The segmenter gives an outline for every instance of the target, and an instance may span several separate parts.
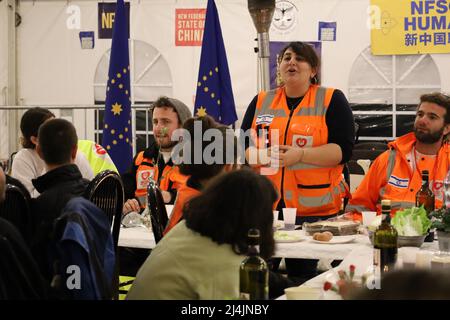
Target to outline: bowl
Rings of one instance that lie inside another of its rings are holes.
[[[397,245],[398,243],[398,247],[421,247],[427,235],[415,236],[400,236],[399,234]],[[373,240],[374,232],[369,230],[368,232],[368,236],[372,245],[374,244]]]
[[[424,238],[425,239],[427,235],[415,236],[400,236],[399,234],[398,239],[398,247],[421,247],[424,242]]]

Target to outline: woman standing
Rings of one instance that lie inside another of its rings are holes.
[[[297,224],[327,218],[339,212],[342,200],[348,193],[348,187],[343,179],[343,164],[350,159],[354,141],[354,125],[352,112],[344,95],[340,90],[318,86],[318,77],[319,59],[312,47],[301,42],[292,42],[283,49],[279,56],[279,71],[283,84],[275,90],[259,93],[249,105],[241,128],[245,130],[252,129],[256,131],[257,136],[246,149],[247,159],[252,166],[261,169],[265,169],[269,166],[275,167],[273,170],[261,170],[274,184],[279,192],[277,208],[297,207]],[[252,157],[257,160],[252,162]]]
[[[245,151],[248,163],[270,179],[278,191],[276,208],[282,215],[282,208],[288,207],[297,208],[296,224],[327,219],[337,214],[341,208],[342,198],[349,196],[349,189],[343,178],[343,164],[350,159],[354,143],[354,122],[352,112],[344,95],[340,90],[318,86],[319,58],[312,47],[302,42],[290,42],[279,54],[279,74],[283,84],[275,90],[259,93],[249,105],[241,127],[244,131],[251,129],[254,134]],[[289,276],[301,282],[316,275],[317,260],[286,259],[286,265]]]

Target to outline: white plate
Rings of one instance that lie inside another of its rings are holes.
[[[311,239],[311,241],[315,243],[326,244],[340,244],[349,243],[355,240],[357,238],[353,235],[349,235],[351,236],[335,236],[329,241],[322,241]]]
[[[274,234],[274,238],[276,242],[281,243],[285,243],[298,242],[304,240],[304,237],[301,236],[298,231],[276,231]]]

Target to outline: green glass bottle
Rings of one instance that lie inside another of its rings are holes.
[[[396,263],[397,259],[397,246],[398,234],[395,228],[390,224],[391,216],[391,200],[382,200],[381,204],[382,206],[382,223],[377,229],[374,234],[374,264],[375,268],[378,272],[383,273],[387,272],[393,269]]]
[[[268,298],[269,289],[268,285],[269,273],[267,263],[259,255],[260,233],[258,229],[250,229],[248,233],[248,255],[242,262],[240,266],[240,298],[244,300],[267,300]]]

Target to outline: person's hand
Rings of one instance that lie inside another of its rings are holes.
[[[139,203],[136,199],[128,199],[124,204],[122,212],[124,216],[125,215],[133,211],[138,212],[140,212],[141,209]]]
[[[304,154],[304,149],[301,148],[284,145],[279,145],[278,148],[278,152],[273,151],[271,157],[274,159],[278,159],[278,166],[281,167],[288,167],[302,161],[303,156]]]
[[[163,199],[164,203],[168,203],[170,202],[172,197],[171,193],[167,191],[161,190],[161,192]]]

